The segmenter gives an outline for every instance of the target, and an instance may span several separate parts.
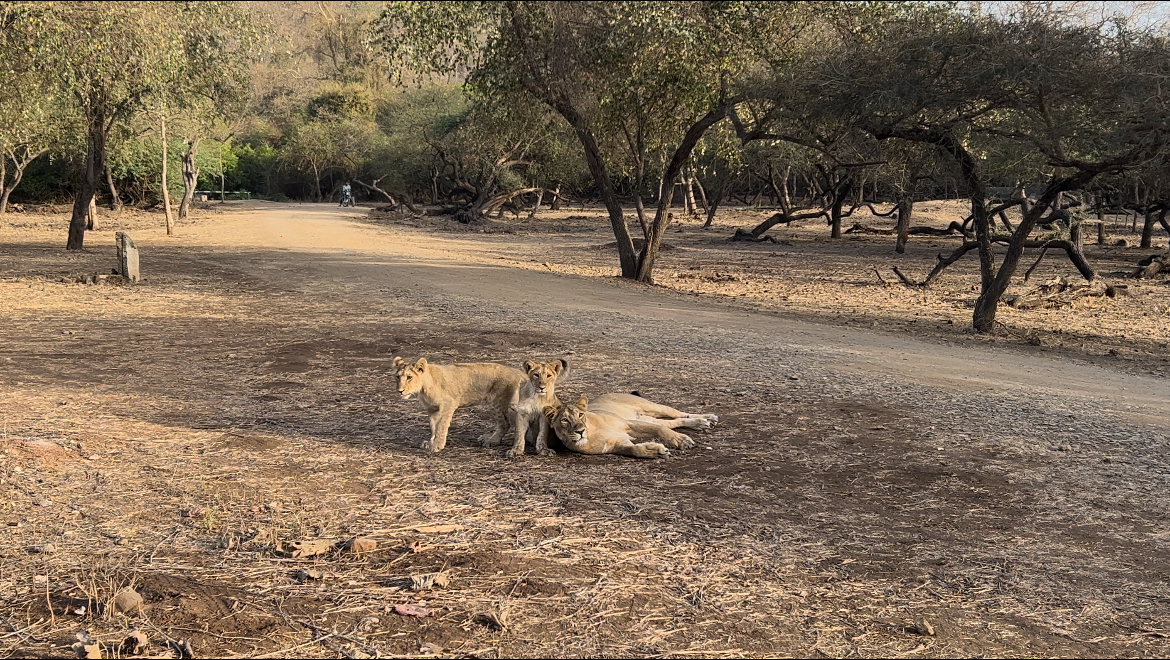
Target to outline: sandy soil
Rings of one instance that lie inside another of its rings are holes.
[[[1131,298],[1090,300],[1071,310],[1003,311],[1004,333],[992,338],[968,333],[975,264],[961,264],[926,292],[882,285],[871,268],[926,272],[947,239],[918,241],[897,261],[885,236],[829,241],[819,225],[775,231],[787,244],[743,245],[724,239],[766,214],[733,211],[711,232],[686,223],[669,236],[655,288],[618,281],[611,235],[595,209],[465,227],[442,219],[399,219],[336,207],[253,202],[204,207],[170,239],[155,214],[127,214],[87,237],[87,251],[65,254],[62,216],[12,216],[0,230],[0,293],[7,327],[0,343],[0,473],[3,569],[0,573],[0,654],[67,657],[81,629],[110,653],[137,627],[161,655],[168,640],[187,640],[199,655],[709,656],[1163,656],[1170,653],[1167,574],[1167,296],[1162,283],[1131,284]],[[489,425],[474,408],[457,416],[446,451],[431,457],[417,450],[429,431],[418,403],[398,401],[388,366],[395,355],[457,361],[568,357],[574,367],[561,398],[633,389],[677,408],[720,414],[720,426],[694,435],[700,446],[657,461],[571,455],[510,461],[474,441]],[[144,285],[127,287],[68,284],[74,274],[109,271],[115,227],[131,230],[142,251]],[[293,540],[375,538],[374,552],[294,559],[279,551]],[[1088,257],[1112,279],[1129,268],[1141,250],[1091,247]],[[145,597],[145,610],[116,615],[107,603],[127,585]],[[411,576],[447,572],[451,583],[416,591]],[[938,201],[918,218],[944,225],[949,203]],[[1051,255],[1033,279],[1073,272]],[[395,613],[408,603],[431,611],[423,619]],[[920,616],[932,623],[933,637],[914,627]]]

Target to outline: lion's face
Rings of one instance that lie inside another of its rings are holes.
[[[397,389],[403,399],[409,399],[420,392],[423,387],[423,382],[427,366],[426,358],[421,358],[413,365],[408,364],[400,358],[395,358],[394,365],[397,371]]]
[[[563,442],[576,444],[586,442],[588,438],[586,421],[587,399],[581,398],[576,403],[562,405],[558,408],[546,407],[544,411],[554,431]]]
[[[569,371],[567,360],[561,359],[556,361],[545,363],[539,363],[531,361],[525,363],[524,367],[530,381],[539,396],[549,396],[554,392],[557,380]]]

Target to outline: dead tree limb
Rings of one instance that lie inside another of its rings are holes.
[[[740,228],[737,228],[734,234],[726,240],[736,242],[750,242],[755,243],[768,242],[778,244],[791,245],[791,243],[784,241],[780,241],[769,235],[756,236],[749,232],[747,232]]]
[[[1039,248],[1041,251],[1035,263],[1025,272],[1024,281],[1028,280],[1031,274],[1040,263],[1049,247],[1064,249],[1071,261],[1085,280],[1093,280],[1096,276],[1094,269],[1088,264],[1076,243],[1068,240],[1053,240],[1044,242],[1036,241],[1025,241],[1025,248]]]
[[[893,270],[902,282],[909,286],[924,288],[930,285],[942,272],[946,268],[957,261],[968,252],[979,247],[978,241],[966,241],[948,256],[938,254],[936,264],[932,270],[924,280],[920,282],[916,282],[905,275],[895,266]]]
[[[1070,260],[1085,280],[1090,281],[1096,278],[1096,274],[1074,242],[1065,240],[1056,240],[1052,241],[1025,241],[1024,248],[1041,249],[1040,259],[1025,273],[1025,281],[1042,259],[1047,248],[1053,247],[1065,250]],[[977,241],[967,240],[948,256],[938,255],[936,264],[928,276],[921,282],[916,282],[906,276],[895,266],[894,271],[907,286],[926,287],[946,268],[957,261],[968,252],[979,247]],[[992,243],[1008,244],[1010,239],[1006,238],[993,239]]]
[[[780,212],[775,214],[752,229],[750,233],[757,238],[777,224],[789,224],[796,221],[804,220],[822,216],[828,217],[828,208],[823,208],[819,210],[793,213]]]
[[[369,185],[355,178],[356,183],[369,191],[378,193],[384,197],[394,206],[405,206],[412,214],[421,214],[421,211],[411,203],[407,196],[403,195],[396,196],[378,187],[378,185],[385,176],[373,180]]]

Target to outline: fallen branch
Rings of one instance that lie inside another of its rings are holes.
[[[1080,299],[1090,297],[1114,297],[1128,295],[1128,288],[1123,285],[1110,285],[1102,279],[1094,279],[1084,283],[1072,284],[1062,277],[1057,277],[1017,296],[1004,296],[1003,301],[1014,308],[1021,309],[1036,309],[1040,308],[1053,309],[1067,306]]]
[[[969,234],[963,230],[962,226],[959,222],[952,221],[946,229],[940,229],[928,226],[917,226],[909,228],[908,235],[948,236],[958,234],[971,238]],[[858,233],[882,235],[891,235],[895,233],[895,229],[882,229],[870,227],[861,223],[855,223],[852,227],[843,233]]]
[[[734,235],[728,238],[727,241],[738,242],[750,242],[754,243],[769,242],[775,244],[791,245],[791,243],[784,241],[780,241],[769,235],[756,236],[749,232],[744,231],[743,229],[737,228]]]
[[[378,187],[381,180],[386,177],[383,176],[373,180],[371,184],[367,184],[355,178],[353,181],[367,190],[378,193],[385,197],[393,207],[402,206],[406,207],[411,213],[417,214],[421,214],[420,210],[412,204],[406,196],[402,195],[396,198],[394,195]]]
[[[1140,279],[1152,278],[1163,273],[1170,273],[1170,251],[1157,255],[1152,255],[1142,260],[1138,263],[1138,267],[1130,277]]]

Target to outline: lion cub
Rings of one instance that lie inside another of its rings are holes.
[[[424,449],[436,453],[445,447],[449,427],[454,411],[461,406],[480,403],[488,404],[495,412],[496,430],[491,437],[498,443],[511,424],[516,422],[516,410],[521,387],[528,383],[528,377],[518,369],[492,363],[468,363],[449,365],[430,364],[424,357],[412,365],[397,356],[393,363],[398,379],[398,391],[404,400],[416,395],[429,415],[432,434]]]
[[[538,425],[534,451],[539,455],[546,456],[556,454],[546,446],[549,429],[549,420],[543,413],[545,406],[558,406],[562,404],[555,394],[557,380],[568,377],[569,367],[567,360],[562,359],[546,363],[527,361],[523,365],[528,377],[519,390],[516,414],[516,437],[514,445],[505,455],[510,458],[524,454],[526,434],[534,423]]]

